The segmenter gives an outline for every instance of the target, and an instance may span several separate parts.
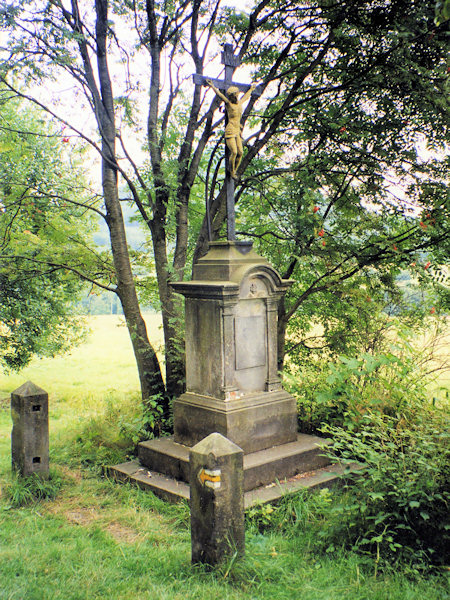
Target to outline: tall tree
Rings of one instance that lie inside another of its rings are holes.
[[[126,240],[124,221],[118,193],[118,165],[116,153],[116,137],[115,112],[112,85],[108,64],[108,2],[97,1],[95,5],[94,24],[85,25],[77,2],[72,3],[71,10],[67,10],[61,2],[35,3],[27,7],[18,5],[6,7],[3,15],[8,23],[14,22],[17,27],[18,41],[24,51],[30,77],[36,81],[44,79],[46,67],[60,67],[68,72],[83,89],[94,114],[100,138],[100,144],[85,135],[74,125],[72,129],[76,131],[94,147],[101,157],[102,173],[102,186],[105,211],[104,217],[109,229],[115,276],[115,286],[111,289],[120,297],[137,363],[143,399],[156,395],[164,395],[164,386],[156,353],[149,342],[145,324],[140,311]],[[6,87],[21,97],[29,99],[70,128],[69,122],[61,116],[57,117],[53,110],[35,98],[21,92],[5,78]],[[20,50],[12,61],[4,64],[5,70],[16,72],[16,60],[20,58]],[[29,49],[23,47],[23,42],[32,44]],[[30,23],[28,9],[33,10]],[[95,69],[92,60],[92,53],[96,62]],[[36,56],[30,61],[30,52]],[[37,55],[43,61],[34,61]]]
[[[190,72],[217,74],[219,45],[229,41],[265,91],[256,108],[252,98],[243,116],[251,126],[247,150],[238,171],[237,201],[244,206],[246,194],[265,195],[264,185],[289,172],[297,173],[306,196],[297,203],[297,214],[305,209],[305,197],[320,191],[323,199],[322,228],[341,206],[361,207],[375,201],[403,214],[401,203],[390,202],[386,184],[388,176],[408,180],[410,196],[438,221],[443,210],[441,199],[435,203],[434,191],[441,189],[439,165],[423,162],[413,146],[419,132],[435,147],[441,146],[446,125],[445,76],[445,23],[435,25],[435,1],[414,3],[398,0],[381,4],[373,0],[327,1],[260,0],[246,14],[217,0],[122,2],[102,0],[65,3],[60,0],[25,2],[17,0],[4,8],[1,20],[10,33],[9,55],[0,75],[9,88],[50,110],[93,146],[101,157],[103,192],[119,294],[135,348],[144,394],[161,386],[159,371],[143,328],[130,265],[118,192],[118,176],[126,181],[133,202],[151,234],[162,311],[166,352],[166,390],[169,396],[182,390],[182,358],[179,353],[177,307],[169,282],[189,276],[189,220],[196,225],[197,182],[201,186],[207,171],[203,161],[214,158],[214,147],[223,130],[223,115],[216,116],[220,103],[214,95],[191,82]],[[71,118],[70,123],[36,92],[20,92],[13,76],[39,81],[56,72],[67,72],[86,98],[94,116],[101,144]],[[280,338],[306,298],[324,288],[324,273],[318,273],[317,281],[298,291],[280,311]],[[392,254],[371,239],[352,251],[355,270],[389,259]],[[416,221],[410,227],[413,231],[403,255],[441,243],[447,232],[431,237]],[[212,203],[213,236],[221,234],[225,213],[225,190],[218,184]],[[146,126],[140,126],[140,77],[149,77]],[[205,220],[195,232],[194,261],[206,251],[207,228]],[[291,277],[300,263],[297,256],[285,250],[283,274]],[[141,130],[145,131],[148,162],[131,149]],[[293,244],[300,244],[304,233],[295,215]],[[122,77],[109,66],[116,59],[122,61]],[[330,288],[338,279],[334,267],[327,281]],[[292,217],[292,210],[278,210],[281,220]],[[362,249],[364,261],[355,260]],[[434,179],[426,190],[429,173]],[[244,234],[253,227],[248,220]],[[312,243],[303,244],[305,254]]]

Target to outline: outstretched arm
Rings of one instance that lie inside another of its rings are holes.
[[[241,102],[245,102],[248,98],[249,99],[256,86],[255,84],[252,84],[249,89],[242,97],[240,100]]]
[[[224,102],[228,104],[229,102],[228,98],[219,91],[214,85],[211,80],[207,79],[206,82],[206,84],[210,87],[211,87],[218,97],[222,99]]]

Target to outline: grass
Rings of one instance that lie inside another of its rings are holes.
[[[118,486],[106,480],[99,480],[76,471],[61,473],[65,480],[59,498],[20,509],[10,509],[4,502],[0,502],[0,575],[2,583],[0,599],[22,598],[27,600],[92,599],[203,599],[209,597],[228,599],[257,599],[354,600],[440,599],[446,597],[443,581],[411,581],[400,574],[392,573],[374,577],[372,567],[355,555],[343,553],[333,556],[316,556],[308,549],[308,539],[287,539],[275,533],[261,534],[251,530],[247,534],[247,551],[245,560],[225,563],[220,569],[210,572],[203,568],[190,566],[190,539],[187,525],[188,513],[187,507],[166,505],[150,495],[128,486]]]
[[[93,321],[93,336],[85,345],[73,351],[71,356],[36,362],[20,375],[0,377],[0,397],[7,398],[0,405],[0,584],[0,600],[82,600],[86,599],[136,600],[152,598],[164,600],[216,598],[234,600],[297,599],[312,600],[442,600],[449,597],[443,576],[425,580],[392,570],[377,574],[373,560],[340,550],[332,554],[317,554],[313,549],[313,531],[308,524],[308,513],[303,514],[305,525],[288,537],[275,525],[260,534],[253,518],[248,519],[246,537],[246,557],[241,560],[230,560],[213,572],[190,564],[189,510],[185,504],[169,505],[150,494],[126,485],[115,484],[82,466],[80,452],[84,450],[91,431],[103,424],[104,438],[119,414],[139,414],[139,405],[132,353],[125,329],[113,325],[118,321],[110,317],[95,317]],[[50,392],[50,427],[51,465],[59,485],[56,497],[13,508],[7,487],[11,485],[10,444],[11,422],[7,395],[28,378]]]

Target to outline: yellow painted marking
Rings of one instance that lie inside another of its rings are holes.
[[[199,472],[198,477],[201,483],[206,486],[215,488],[220,486],[221,478],[221,470],[210,470],[202,468]]]

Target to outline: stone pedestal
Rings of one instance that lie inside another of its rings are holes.
[[[189,498],[189,450],[212,433],[221,434],[243,450],[244,488],[247,506],[258,500],[271,501],[292,490],[329,484],[336,477],[330,471],[330,464],[323,451],[324,440],[317,437],[297,434],[296,401],[282,387],[277,371],[277,304],[291,283],[282,279],[266,260],[254,253],[251,242],[211,242],[208,254],[194,266],[192,281],[173,284],[174,289],[186,298],[186,393],[174,401],[174,437],[151,440],[138,444],[139,461],[111,467],[110,472],[116,479],[133,481],[163,498]]]
[[[13,428],[11,436],[12,462],[12,468],[20,472],[24,477],[36,473],[45,478],[49,477],[49,435],[48,412],[48,394],[29,380],[11,394],[11,411],[13,423]]]
[[[291,283],[281,279],[279,275],[267,262],[253,251],[251,242],[213,242],[207,255],[194,266],[193,281],[173,284],[174,289],[186,297],[186,393],[174,401],[174,441],[191,447],[212,432],[219,432],[248,453],[295,441],[297,428],[295,400],[283,390],[277,372],[277,315],[278,301]]]

